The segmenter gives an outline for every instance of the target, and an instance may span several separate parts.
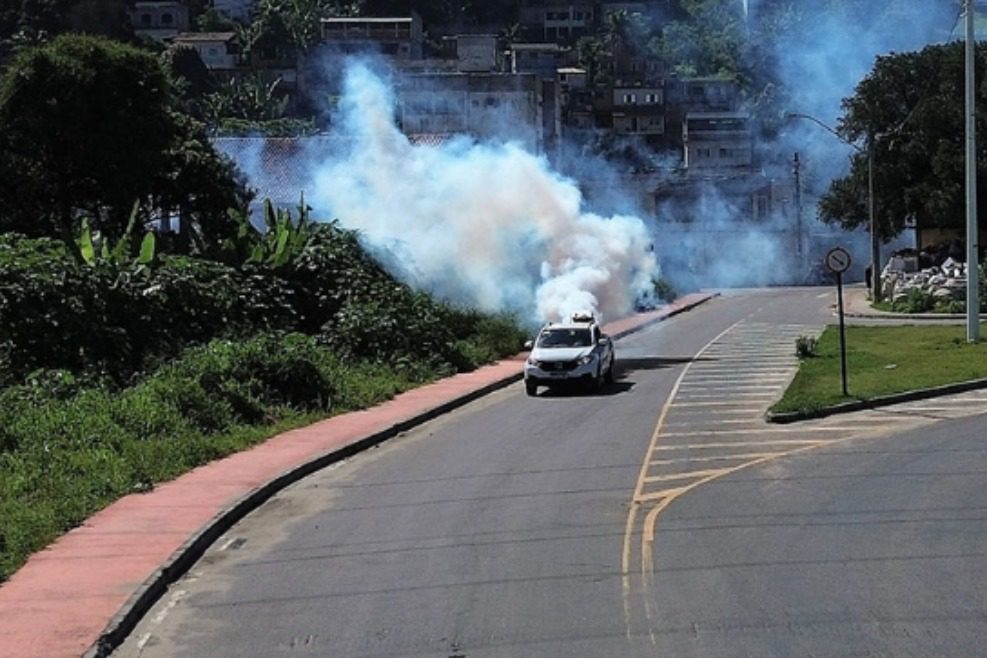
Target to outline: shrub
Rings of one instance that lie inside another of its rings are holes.
[[[892,309],[897,312],[910,313],[922,313],[927,312],[933,309],[936,303],[934,296],[930,293],[918,288],[912,288],[903,299],[893,302]]]
[[[411,387],[414,382],[390,364],[345,361],[318,344],[313,337],[291,334],[258,336],[242,342],[218,340],[190,349],[137,385],[118,391],[105,388],[79,388],[72,394],[67,387],[78,384],[62,373],[46,372],[33,375],[29,383],[0,391],[0,582],[10,574],[26,556],[117,497],[135,491],[144,491],[155,483],[256,442],[278,431],[327,414],[331,402],[334,411],[364,408]],[[435,374],[422,371],[415,373],[424,379]]]
[[[147,384],[195,421],[200,430],[209,431],[233,423],[254,423],[272,420],[272,410],[285,407],[297,412],[329,411],[333,391],[330,375],[321,368],[324,363],[319,354],[320,349],[313,338],[297,334],[284,336],[262,335],[243,342],[217,341],[189,351],[179,360],[162,368]]]
[[[801,359],[817,356],[817,338],[806,336],[800,336],[795,340],[796,350],[796,356]]]
[[[965,313],[966,307],[965,301],[955,300],[937,302],[933,309],[934,312],[948,314],[961,314]]]
[[[659,299],[665,302],[673,302],[677,297],[677,293],[669,281],[663,278],[656,278],[654,282],[655,293]]]

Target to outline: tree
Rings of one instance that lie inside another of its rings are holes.
[[[664,27],[660,36],[653,41],[651,48],[682,76],[716,76],[737,78],[742,67],[742,55],[745,42],[742,4],[734,0],[682,0],[681,8],[686,14],[686,18],[671,21]]]
[[[854,94],[843,101],[843,115],[838,124],[838,133],[847,141],[858,144],[861,150],[853,156],[849,175],[834,181],[820,199],[819,214],[826,221],[852,228],[868,222],[868,145],[873,144],[875,211],[879,235],[886,240],[902,231],[906,219],[914,219],[920,227],[959,228],[965,225],[964,158],[964,66],[963,43],[955,42],[950,44],[930,46],[918,52],[898,53],[877,58],[874,68],[856,87]],[[977,44],[977,79],[982,81],[987,70],[987,44]],[[987,161],[987,141],[980,139],[978,143],[978,170],[983,171]],[[978,207],[982,209],[987,198],[986,182],[981,175],[978,181]],[[987,134],[987,120],[982,110],[978,113],[977,130],[980,135]],[[987,101],[987,88],[982,83],[977,90],[977,103],[982,107]]]
[[[162,62],[170,77],[174,93],[181,102],[184,112],[200,119],[204,117],[205,111],[203,107],[204,97],[216,90],[217,84],[212,74],[203,62],[198,52],[193,46],[186,44],[172,44],[161,55]]]
[[[58,235],[72,246],[80,217],[89,216],[91,225],[108,236],[120,236],[136,200],[145,220],[161,209],[186,208],[197,215],[188,222],[209,225],[211,221],[225,222],[225,204],[240,205],[246,198],[246,190],[235,182],[233,169],[207,144],[202,126],[179,114],[165,68],[155,55],[99,37],[62,35],[46,45],[19,51],[0,81],[0,207],[0,229],[21,231],[33,235]]]

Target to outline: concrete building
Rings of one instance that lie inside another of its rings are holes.
[[[238,67],[240,63],[240,50],[236,40],[236,32],[188,32],[178,34],[172,39],[172,43],[191,46],[197,51],[204,65],[209,69],[215,71],[229,71]]]
[[[475,72],[480,73],[487,73],[500,70],[501,64],[498,51],[496,35],[456,35],[452,40],[455,45],[455,56],[458,71],[465,73]]]
[[[542,149],[556,138],[554,127],[547,130],[544,121],[544,102],[542,81],[536,76],[528,74],[473,74],[426,74],[405,76],[397,89],[399,122],[405,134],[468,134],[480,138],[509,138],[518,139],[533,148]]]
[[[413,12],[411,17],[381,18],[334,17],[321,19],[321,32],[323,42],[333,51],[346,53],[375,52],[386,56],[396,61],[419,60],[423,58],[424,34],[421,18]]]
[[[753,159],[752,135],[749,114],[742,112],[724,112],[720,113],[691,113],[687,115],[683,128],[684,164],[688,172],[705,172],[711,170],[727,170],[750,169]]]
[[[530,38],[539,41],[569,43],[581,37],[591,34],[596,23],[596,2],[589,0],[572,0],[568,2],[559,0],[523,0],[520,12],[520,21]]]
[[[731,81],[715,78],[680,79],[672,77],[665,80],[666,118],[666,133],[671,146],[681,146],[685,117],[690,113],[730,112],[740,109],[740,90],[737,84]]]
[[[514,43],[510,45],[507,55],[508,57],[509,70],[514,73],[529,73],[538,75],[545,78],[554,78],[558,69],[565,66],[568,62],[570,55],[569,49],[554,43]]]
[[[130,18],[135,34],[150,38],[156,41],[165,41],[189,29],[189,18],[188,9],[185,4],[172,0],[158,0],[152,1],[138,0],[129,11]]]
[[[664,113],[665,109],[663,89],[659,86],[614,86],[612,90],[612,101],[611,120],[614,133],[621,135],[634,135],[650,138],[664,135],[665,127]]]

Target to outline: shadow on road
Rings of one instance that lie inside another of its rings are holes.
[[[648,357],[632,358],[617,358],[617,364],[616,373],[618,377],[626,373],[645,370],[655,370],[673,367],[677,365],[686,364],[696,362],[704,362],[716,361],[716,359],[707,357]]]

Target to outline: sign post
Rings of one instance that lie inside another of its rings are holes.
[[[845,328],[842,275],[849,268],[852,261],[850,254],[847,250],[841,247],[835,247],[826,254],[825,261],[827,268],[836,275],[837,281],[838,305],[840,337],[841,371],[842,391],[843,397],[848,397]],[[871,274],[876,277],[876,272]]]

